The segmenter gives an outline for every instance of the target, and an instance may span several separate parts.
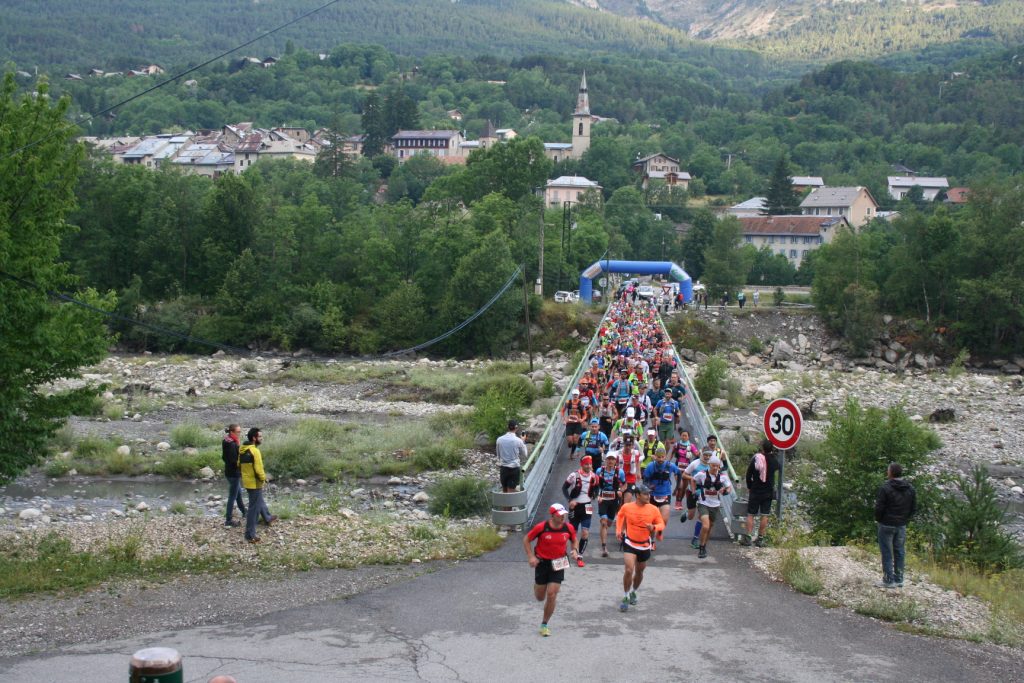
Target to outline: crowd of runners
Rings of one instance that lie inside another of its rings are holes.
[[[587,362],[588,366],[560,412],[565,425],[566,457],[579,465],[561,485],[567,503],[551,505],[548,519],[529,530],[523,542],[529,563],[534,567],[536,600],[545,601],[541,634],[550,635],[548,621],[554,609],[557,594],[570,560],[565,549],[571,544],[571,561],[583,568],[591,530],[597,524],[602,558],[621,551],[624,563],[623,594],[617,608],[625,612],[636,604],[645,569],[657,549],[674,508],[682,525],[692,524],[691,544],[700,560],[708,557],[707,543],[726,495],[732,492],[727,455],[712,434],[703,445],[693,442],[682,405],[687,392],[680,374],[679,361],[659,320],[655,303],[632,297],[626,291],[610,309],[598,332],[599,344]],[[763,543],[763,524],[756,544]]]

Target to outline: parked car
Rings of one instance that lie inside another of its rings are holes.
[[[579,300],[578,292],[562,291],[556,291],[554,294],[554,301],[557,303],[571,303]]]
[[[640,298],[649,299],[655,297],[655,291],[653,287],[648,284],[644,284],[639,287],[638,291],[638,295]]]

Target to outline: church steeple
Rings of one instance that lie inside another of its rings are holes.
[[[582,75],[578,96],[576,108],[574,112],[574,116],[579,115],[590,115],[589,100],[585,70]]]
[[[585,70],[581,79],[576,108],[573,114],[572,146],[571,157],[579,159],[589,149],[590,139],[590,130],[592,122],[589,103],[589,97],[586,80]]]

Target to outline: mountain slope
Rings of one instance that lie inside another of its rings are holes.
[[[1019,0],[629,0],[566,0],[571,3],[629,17],[644,17],[680,29],[697,38],[742,44],[781,57],[818,60],[874,56],[963,40],[990,39],[1004,46],[1024,41],[1024,11]]]

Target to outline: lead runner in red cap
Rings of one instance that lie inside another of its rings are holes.
[[[570,565],[566,553],[566,544],[571,543],[571,554],[574,559],[578,558],[578,539],[574,528],[567,520],[568,511],[563,505],[556,503],[549,508],[550,518],[534,526],[524,537],[523,545],[529,563],[535,570],[534,594],[537,601],[544,601],[543,618],[539,632],[543,637],[552,635],[547,624],[554,612],[558,594],[565,570]],[[534,540],[538,541],[535,548],[531,545]]]

